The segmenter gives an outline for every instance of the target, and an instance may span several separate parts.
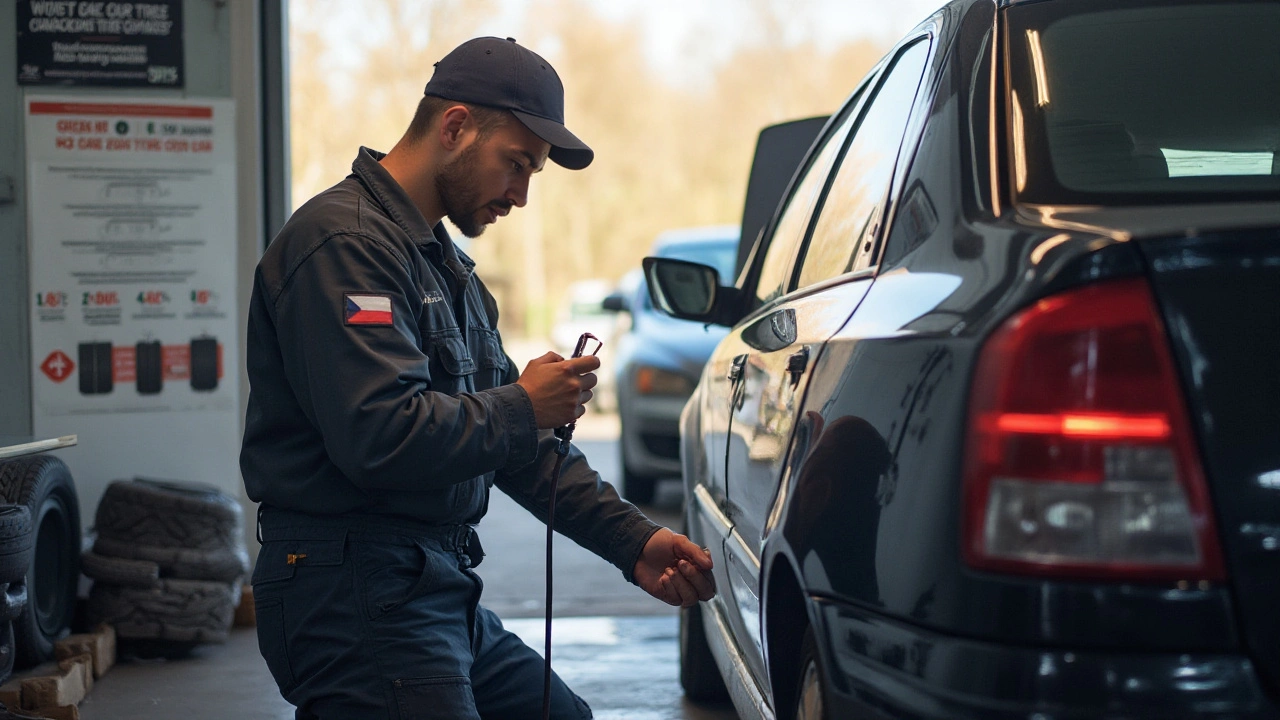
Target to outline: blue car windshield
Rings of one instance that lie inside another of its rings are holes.
[[[1019,201],[1032,203],[1118,205],[1233,200],[1272,200],[1280,198],[1280,6],[1273,2],[1145,0],[1119,7],[1113,0],[1086,0],[1068,3],[1028,3],[1007,9],[1005,115],[1010,178]]]

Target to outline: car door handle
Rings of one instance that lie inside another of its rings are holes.
[[[790,377],[790,383],[793,387],[798,384],[801,374],[803,374],[807,368],[810,356],[810,351],[808,346],[803,346],[801,349],[788,356],[786,363],[786,370]]]
[[[735,357],[732,361],[731,366],[727,374],[727,378],[730,383],[737,383],[742,377],[744,368],[748,355],[742,354]]]

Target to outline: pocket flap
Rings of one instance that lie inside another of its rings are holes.
[[[455,328],[434,332],[429,335],[429,341],[446,372],[456,376],[470,375],[476,371],[477,367],[467,348],[460,331]]]
[[[302,540],[295,543],[297,549],[294,553],[296,557],[295,564],[315,565],[320,566],[343,564],[345,540]]]
[[[480,364],[482,368],[505,371],[508,366],[507,358],[502,348],[498,335],[495,331],[483,328],[474,328],[470,330],[477,334],[481,342]]]
[[[279,540],[265,543],[260,551],[253,578],[255,584],[291,578],[298,567],[311,566],[330,566],[343,564],[345,540]]]

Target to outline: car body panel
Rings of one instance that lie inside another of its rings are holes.
[[[717,351],[740,358],[741,375],[728,394],[731,410],[726,472],[726,514],[733,524],[735,538],[726,547],[731,570],[729,586],[737,611],[732,617],[742,619],[740,630],[753,640],[752,669],[762,682],[766,677],[760,633],[760,566],[766,524],[777,493],[773,478],[777,477],[785,460],[795,418],[810,376],[808,369],[824,342],[844,323],[872,284],[869,275],[782,302],[735,330]]]
[[[819,599],[816,603],[834,645],[831,651],[833,680],[827,699],[828,718],[872,717],[883,718],[915,717],[952,718],[959,720],[1010,720],[1049,716],[1077,720],[1118,717],[1150,719],[1191,716],[1265,718],[1268,701],[1248,663],[1231,654],[1138,652],[1117,654],[1067,648],[1040,648],[995,644],[953,635],[936,634],[894,621],[861,608]]]
[[[1209,232],[1137,243],[1150,265],[1154,292],[1163,312],[1200,443],[1230,575],[1244,643],[1272,692],[1280,693],[1280,531],[1280,233],[1280,217],[1269,230]]]

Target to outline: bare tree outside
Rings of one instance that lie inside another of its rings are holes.
[[[832,112],[888,47],[866,40],[825,48],[781,4],[760,0],[742,3],[735,22],[743,36],[728,58],[680,78],[661,73],[646,58],[644,25],[608,18],[587,0],[534,0],[510,34],[554,63],[566,86],[566,121],[596,152],[596,161],[584,172],[547,171],[532,184],[530,204],[467,245],[503,308],[502,330],[511,335],[541,336],[546,332],[561,293],[572,281],[592,277],[614,280],[638,264],[658,232],[681,226],[738,223],[755,138],[764,125]],[[335,32],[331,18],[352,0],[291,0],[291,118],[294,206],[345,177],[359,145],[387,151],[407,126],[435,61],[465,39],[491,32],[496,0],[361,0],[361,32]]]

